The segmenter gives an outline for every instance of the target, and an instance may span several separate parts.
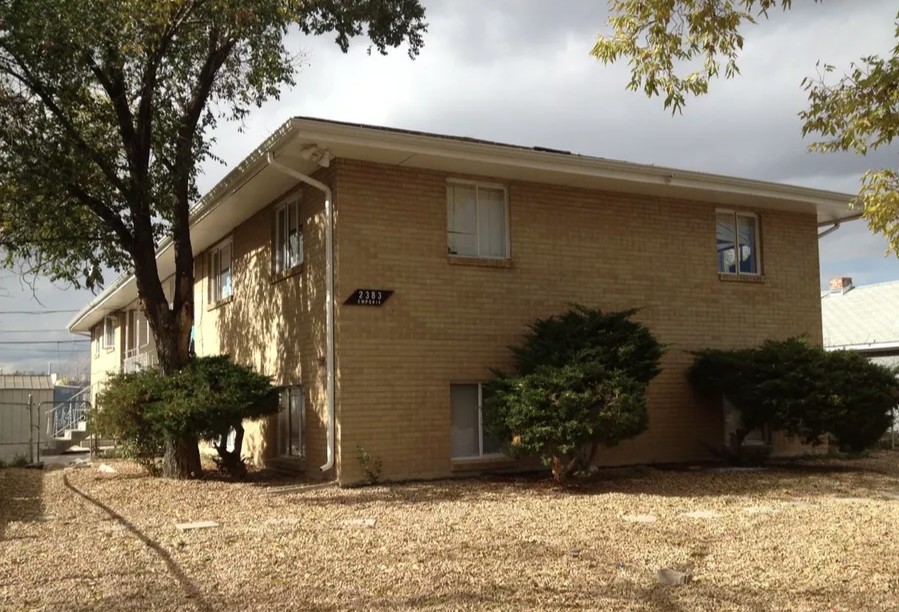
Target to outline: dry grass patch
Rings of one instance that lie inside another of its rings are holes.
[[[899,564],[893,543],[899,512],[899,453],[881,453],[856,461],[820,461],[756,472],[666,471],[646,468],[612,472],[575,491],[563,491],[544,480],[520,479],[445,481],[344,490],[332,488],[280,496],[265,495],[259,484],[216,482],[176,482],[147,478],[127,463],[115,463],[117,474],[102,474],[96,468],[49,472],[0,469],[0,609],[15,610],[182,610],[492,609],[775,610],[899,610]],[[664,566],[693,572],[695,581],[682,587],[657,586],[654,572]],[[218,521],[220,528],[181,532],[173,524],[201,520]]]

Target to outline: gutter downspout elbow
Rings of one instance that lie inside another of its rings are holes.
[[[834,222],[833,226],[817,234],[819,240],[824,237],[838,230],[841,226],[841,222],[837,221],[839,222]]]
[[[335,463],[335,385],[334,306],[334,260],[333,237],[333,194],[329,186],[276,161],[272,152],[268,151],[266,157],[268,165],[294,178],[323,192],[325,199],[325,213],[326,219],[325,238],[326,260],[326,346],[327,380],[327,456],[325,464],[319,467],[321,471],[325,472],[333,468]]]

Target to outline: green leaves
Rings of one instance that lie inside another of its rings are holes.
[[[709,81],[724,72],[725,78],[731,78],[740,73],[736,58],[744,43],[741,26],[756,23],[756,16],[767,16],[768,9],[779,4],[774,0],[743,0],[735,2],[672,0],[610,0],[610,16],[607,22],[613,32],[612,36],[599,35],[590,54],[607,64],[626,57],[632,72],[628,88],[635,91],[641,90],[649,97],[664,96],[664,108],[670,108],[673,113],[682,111],[687,95],[699,96],[708,92]],[[780,5],[788,9],[791,2],[782,0]]]
[[[8,259],[28,260],[35,272],[78,284],[97,285],[99,268],[128,269],[141,253],[152,252],[160,239],[169,234],[189,251],[188,229],[173,223],[187,218],[188,209],[198,198],[196,180],[198,165],[212,157],[209,134],[221,119],[238,119],[293,84],[299,58],[283,45],[287,32],[296,27],[307,34],[333,33],[344,51],[352,37],[366,34],[381,53],[407,42],[410,56],[419,54],[426,26],[419,0],[256,0],[250,3],[240,0],[45,0],[0,0],[0,216],[4,221],[0,244]]]
[[[723,72],[726,79],[739,75],[738,56],[745,42],[743,32],[760,17],[768,17],[769,9],[779,6],[785,11],[792,7],[790,0],[609,0],[611,36],[599,35],[591,53],[606,65],[626,58],[632,74],[628,89],[644,92],[649,97],[661,96],[666,109],[681,113],[688,97],[708,93],[709,82]],[[886,56],[869,55],[852,64],[843,76],[834,81],[829,78],[837,70],[834,66],[819,62],[817,76],[804,78],[801,85],[808,95],[809,107],[799,114],[803,122],[802,135],[817,138],[809,146],[809,150],[820,152],[849,151],[862,155],[878,147],[891,144],[899,132],[899,47],[898,43]],[[863,179],[858,201],[871,229],[885,235],[889,244],[888,251],[899,256],[899,208],[895,169],[870,170]],[[899,41],[899,22],[898,18],[894,37]]]
[[[727,397],[741,412],[742,426],[746,431],[764,427],[785,431],[809,444],[817,444],[826,433],[834,436],[842,446],[858,451],[871,446],[888,427],[899,387],[895,372],[866,360],[861,354],[845,351],[828,352],[811,345],[804,338],[793,338],[783,341],[769,341],[756,348],[732,350],[708,350],[699,352],[687,375],[691,383],[701,394]]]
[[[248,367],[234,364],[227,355],[197,358],[173,375],[165,376],[155,369],[129,374],[119,374],[110,378],[97,400],[102,409],[95,411],[93,426],[103,435],[112,437],[124,443],[131,456],[153,471],[166,442],[204,439],[211,440],[227,437],[231,429],[238,429],[245,419],[257,419],[277,412],[279,408],[279,389],[271,385],[271,380]]]
[[[512,347],[518,374],[509,375],[500,373],[486,388],[484,412],[485,426],[497,439],[507,441],[506,451],[512,455],[535,456],[553,464],[558,479],[571,474],[556,472],[555,465],[568,464],[568,472],[587,468],[598,445],[612,446],[645,430],[649,425],[645,397],[647,384],[658,374],[663,348],[644,325],[629,320],[636,310],[608,313],[576,305],[564,314],[534,321],[521,347]]]

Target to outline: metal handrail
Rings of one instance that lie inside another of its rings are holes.
[[[91,408],[91,402],[84,397],[89,398],[91,387],[86,387],[68,399],[57,404],[46,413],[47,421],[47,432],[48,438],[58,438],[63,436],[67,430],[76,430],[80,422],[86,421]]]
[[[134,373],[146,368],[155,366],[158,362],[157,354],[155,350],[146,350],[141,352],[139,349],[130,349],[126,352],[122,362],[122,371],[126,373]]]

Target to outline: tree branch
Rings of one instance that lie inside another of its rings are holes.
[[[89,146],[81,134],[53,98],[52,94],[33,76],[25,63],[5,45],[0,44],[0,49],[8,53],[22,72],[6,69],[4,70],[7,74],[18,80],[30,91],[36,95],[73,139],[77,145],[99,168],[115,188],[119,190],[125,199],[129,199],[129,189],[114,170],[93,148]]]
[[[130,253],[134,253],[134,238],[120,217],[102,201],[88,193],[79,186],[71,183],[65,186],[68,192],[83,203],[109,227],[113,230],[123,248]]]

